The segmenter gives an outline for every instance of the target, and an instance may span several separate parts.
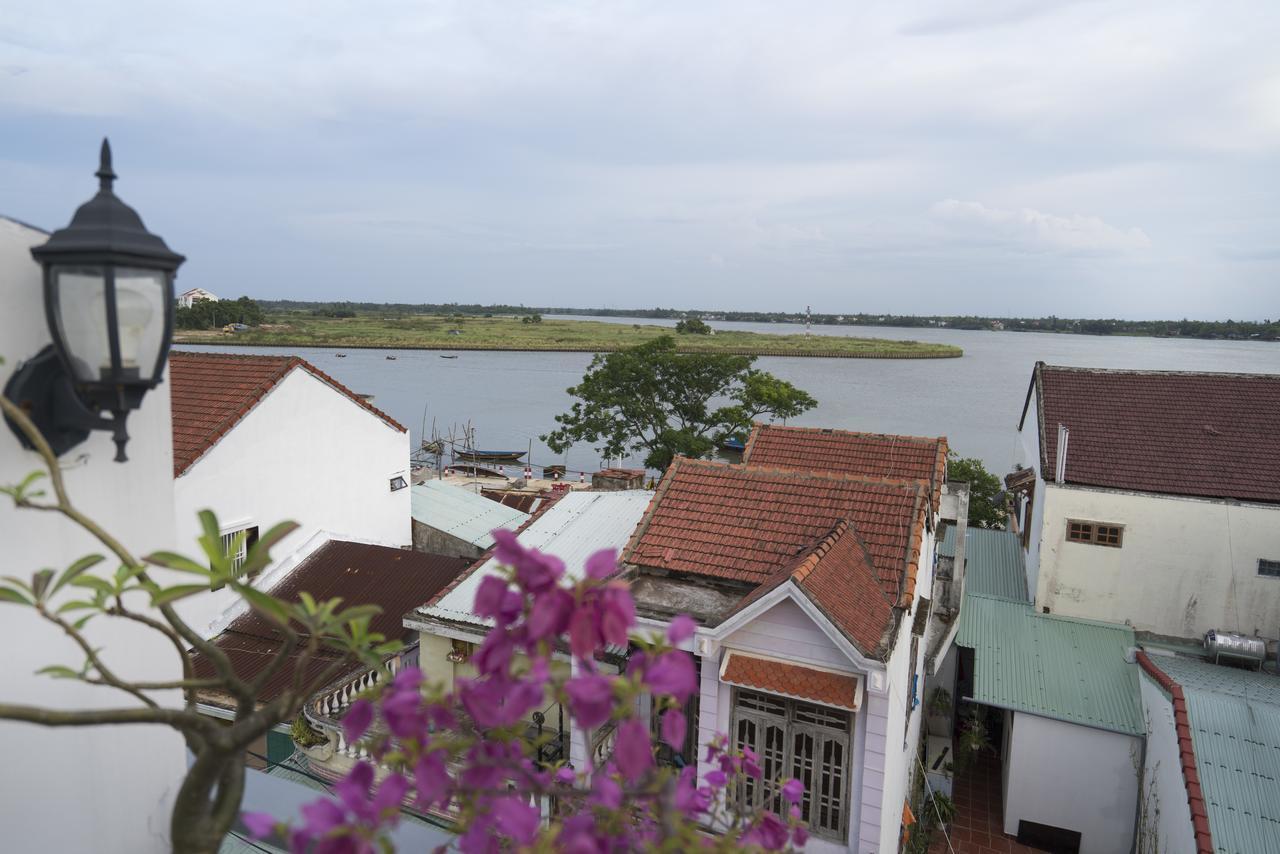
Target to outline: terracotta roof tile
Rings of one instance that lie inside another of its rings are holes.
[[[878,577],[897,594],[922,517],[918,503],[923,485],[908,482],[845,477],[821,472],[791,471],[729,465],[679,457],[667,471],[649,509],[623,555],[626,563],[758,583],[827,536],[841,519],[850,519],[875,559]]]
[[[758,689],[769,693],[812,701],[821,704],[856,711],[857,677],[851,674],[835,673],[776,660],[757,658],[737,652],[729,652],[721,679],[730,684]]]
[[[1059,423],[1070,429],[1065,478],[1068,483],[1162,493],[1280,503],[1280,432],[1274,428],[1280,417],[1280,375],[1102,370],[1038,365],[1033,378],[1040,416],[1041,473],[1052,480],[1056,458]]]
[[[302,368],[397,430],[404,432],[406,428],[307,361],[295,356],[263,356],[182,351],[171,351],[169,359],[169,373],[174,451],[174,477],[181,476],[223,436],[228,432],[293,369]]]
[[[824,471],[862,477],[885,478],[928,482],[930,487],[931,502],[936,509],[946,474],[947,441],[945,437],[918,437],[815,428],[756,424],[744,450],[743,461],[744,465],[811,471]]]

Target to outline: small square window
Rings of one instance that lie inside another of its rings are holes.
[[[1071,542],[1091,544],[1114,548],[1122,547],[1124,526],[1112,523],[1076,520],[1069,520],[1067,522],[1067,540]]]
[[[1068,539],[1072,541],[1089,543],[1093,541],[1093,525],[1089,523],[1079,522],[1070,522],[1068,529]]]
[[[221,542],[224,552],[231,558],[233,569],[237,571],[242,567],[247,559],[248,551],[258,540],[259,530],[257,526],[246,526],[248,527],[232,530],[221,534]],[[219,584],[212,587],[213,591],[220,589],[223,585]]]
[[[1259,576],[1280,578],[1280,560],[1259,559],[1257,572]]]
[[[406,479],[401,476],[397,476],[390,479],[390,491],[394,492],[407,487]]]
[[[1098,525],[1095,531],[1095,543],[1106,546],[1119,547],[1121,544],[1121,534],[1122,528],[1118,526]]]

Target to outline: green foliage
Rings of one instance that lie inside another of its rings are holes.
[[[542,314],[533,314],[521,317],[521,322],[524,324],[538,324],[542,323]],[[486,316],[492,316],[491,314]]]
[[[952,694],[943,687],[937,687],[931,694],[927,709],[929,715],[944,715],[950,712],[952,708]]]
[[[700,318],[694,317],[678,321],[674,330],[679,334],[688,334],[707,335],[711,334],[712,328]]]
[[[978,458],[961,458],[951,451],[948,456],[947,480],[968,482],[970,491],[968,521],[970,525],[986,528],[1005,529],[1007,516],[1002,496],[1002,483],[997,476],[989,472]]]
[[[300,713],[292,722],[290,735],[295,744],[304,747],[315,747],[329,743],[327,737],[311,728],[304,715]]]
[[[738,355],[676,352],[674,338],[665,336],[636,346],[594,358],[581,383],[567,390],[576,399],[569,412],[555,417],[561,427],[541,437],[555,453],[562,453],[578,441],[596,442],[599,453],[612,458],[631,452],[644,452],[646,467],[665,470],[675,456],[708,457],[725,436],[747,432],[755,419],[765,416],[786,420],[812,408],[818,403],[809,394],[767,373],[753,369],[754,357]]]
[[[258,326],[263,323],[264,314],[257,302],[243,295],[237,301],[223,300],[219,301],[207,300],[195,302],[189,307],[179,307],[175,314],[175,327],[179,329],[217,329],[230,324],[238,323],[250,326]]]

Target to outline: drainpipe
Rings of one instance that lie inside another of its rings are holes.
[[[1069,435],[1069,430],[1065,424],[1058,424],[1058,438],[1056,451],[1055,470],[1055,482],[1062,483],[1065,481],[1065,476]]]

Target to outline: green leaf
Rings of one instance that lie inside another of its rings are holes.
[[[400,651],[404,645],[401,641],[389,641],[374,647],[372,651],[379,656],[384,656],[393,654]]]
[[[81,675],[78,671],[61,665],[51,665],[36,671],[37,675],[48,675],[54,678],[62,678],[79,679]]]
[[[289,625],[290,615],[287,606],[282,602],[269,595],[250,586],[238,583],[233,583],[233,587],[253,609],[282,625]]]
[[[260,535],[255,543],[248,549],[245,560],[239,571],[238,575],[245,576],[255,574],[269,565],[271,561],[269,553],[271,548],[300,527],[297,523],[290,521],[284,521],[274,526],[265,533]]]
[[[159,551],[142,558],[146,563],[177,571],[208,577],[212,576],[212,570],[182,555],[173,552]]]
[[[83,616],[72,625],[77,631],[82,629],[89,621],[98,615],[97,611]]]
[[[96,603],[86,600],[72,600],[64,603],[56,609],[56,614],[68,613],[76,610],[95,609],[99,607]]]
[[[92,589],[104,595],[113,595],[116,591],[116,587],[106,580],[97,576],[89,575],[81,575],[70,582],[72,586],[81,587]]]
[[[382,609],[375,605],[363,605],[349,608],[339,613],[334,617],[335,621],[347,624],[359,621],[370,619],[382,613]]]
[[[194,584],[192,585],[179,585],[162,589],[153,594],[152,602],[153,606],[161,606],[208,590],[208,584]]]
[[[55,584],[50,592],[50,596],[56,594],[59,590],[92,567],[104,560],[104,556],[97,554],[92,554],[80,558],[64,571]]]
[[[16,590],[10,588],[0,587],[0,602],[8,602],[18,604],[29,605],[34,605],[25,595]]]

